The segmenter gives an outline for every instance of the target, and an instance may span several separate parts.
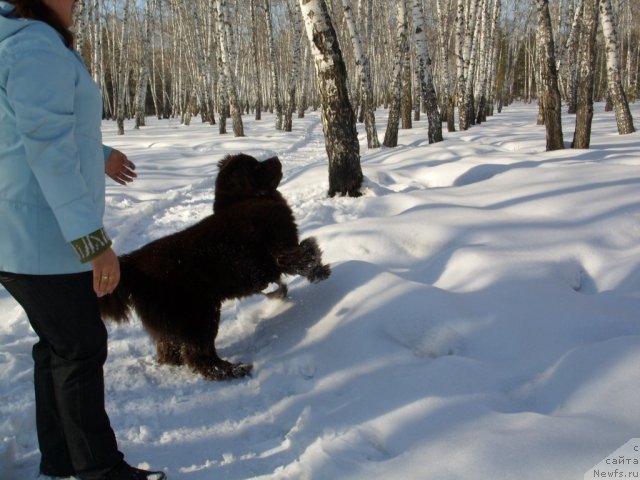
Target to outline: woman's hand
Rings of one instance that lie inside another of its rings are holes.
[[[107,294],[111,294],[117,286],[120,280],[120,267],[119,260],[114,250],[110,248],[92,260],[93,272],[93,289],[98,297],[102,297]]]
[[[113,149],[108,157],[105,168],[105,173],[116,182],[122,185],[126,185],[134,180],[138,176],[135,172],[135,164],[128,159],[126,155],[118,150]]]

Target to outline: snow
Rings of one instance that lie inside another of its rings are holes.
[[[272,115],[259,122],[245,116],[245,138],[235,138],[194,120],[191,126],[148,118],[148,126],[117,137],[114,123],[104,123],[105,142],[124,151],[138,166],[139,180],[125,188],[109,182],[105,223],[120,253],[192,224],[211,212],[217,161],[226,153],[246,152],[262,159],[278,154],[284,165],[283,193],[296,214],[302,237],[316,236],[334,273],[327,281],[313,285],[298,276],[290,278],[289,298],[284,301],[257,296],[224,304],[217,346],[226,359],[254,363],[254,377],[213,384],[183,368],[157,365],[153,345],[137,321],[121,326],[111,325],[106,377],[107,408],[121,448],[131,464],[164,469],[171,479],[506,479],[577,479],[640,431],[640,133],[618,136],[614,116],[597,104],[591,149],[545,152],[545,128],[536,125],[536,105],[516,104],[466,132],[446,133],[444,142],[428,146],[426,120],[415,122],[413,130],[401,130],[398,148],[367,150],[364,128],[359,126],[365,186],[362,198],[328,198],[327,162],[318,112],[294,121],[293,133],[276,132]],[[0,288],[0,479],[36,479],[39,459],[34,421],[31,348],[36,339],[21,308]],[[574,117],[564,115],[565,143],[571,140]],[[386,111],[378,113],[379,136],[384,135]],[[633,105],[634,118],[640,118],[640,107]]]

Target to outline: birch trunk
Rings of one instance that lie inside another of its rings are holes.
[[[463,100],[463,96],[465,81],[465,69],[464,46],[464,36],[465,18],[464,14],[465,10],[465,0],[457,0],[455,24],[456,24],[455,39],[456,74],[455,97],[459,108]]]
[[[412,13],[417,62],[416,68],[419,81],[420,94],[424,102],[429,123],[428,132],[428,139],[429,143],[439,142],[443,140],[442,133],[442,122],[438,106],[438,102],[433,81],[433,77],[427,40],[423,9],[421,0],[413,0],[413,4]]]
[[[222,63],[222,67],[224,70],[231,117],[234,136],[239,137],[244,136],[244,131],[242,119],[242,112],[239,104],[234,72],[231,67],[231,63],[232,53],[231,54],[232,34],[228,18],[227,4],[227,0],[216,0],[219,40]]]
[[[355,59],[357,75],[362,88],[362,104],[368,148],[378,148],[380,147],[375,120],[375,104],[371,79],[370,67],[368,57],[364,51],[359,33],[356,29],[352,11],[351,0],[342,0],[345,22],[347,26],[353,47]]]
[[[282,127],[284,132],[291,132],[293,115],[296,103],[296,88],[299,75],[301,59],[301,49],[300,45],[301,35],[301,21],[299,8],[295,5],[291,8],[290,0],[287,0],[287,11],[292,24],[292,53],[293,59],[291,67],[291,72],[288,89],[288,95],[285,107]]]
[[[486,101],[483,90],[486,90],[487,73],[486,68],[488,68],[486,51],[489,44],[489,11],[491,0],[483,0],[480,9],[478,22],[479,42],[478,56],[476,72],[475,76],[476,80],[474,87],[474,100],[475,102],[473,114],[474,114],[475,124],[479,124],[487,118],[484,112]]]
[[[618,133],[622,135],[635,132],[633,121],[626,96],[623,88],[621,75],[620,58],[617,34],[613,19],[612,9],[610,0],[599,0],[600,20],[605,41],[607,61],[607,71],[608,87],[615,110],[617,123]]]
[[[412,129],[412,123],[413,100],[412,89],[412,79],[411,77],[412,73],[411,62],[408,57],[404,63],[402,74],[401,89],[401,105],[400,109],[401,129]]]
[[[479,27],[477,19],[477,14],[480,3],[480,0],[471,0],[470,9],[467,16],[464,47],[464,74],[463,83],[461,86],[462,90],[459,94],[459,130],[466,130],[470,127],[473,120],[473,82],[475,73],[477,48],[477,41]]]
[[[75,37],[74,48],[82,55],[85,48],[87,32],[89,31],[88,26],[89,9],[88,2],[91,0],[78,0],[75,9],[75,29],[74,27]]]
[[[403,68],[408,49],[408,27],[406,7],[406,0],[397,0],[397,6],[396,57],[397,58],[391,78],[392,80],[389,90],[391,97],[388,118],[388,122],[383,145],[392,148],[397,146],[400,115],[402,84],[402,76]]]
[[[151,31],[151,19],[149,2],[145,4],[142,38],[142,45],[143,49],[142,56],[142,63],[139,74],[138,82],[138,86],[135,99],[135,129],[145,125],[145,113],[147,89],[149,82],[150,71],[149,70],[149,64],[151,53],[150,43]]]
[[[495,0],[492,24],[492,34],[491,49],[489,57],[489,73],[487,99],[487,115],[492,116],[494,112],[495,96],[496,95],[498,71],[501,63],[501,59],[499,55],[503,51],[499,48],[500,42],[500,15],[502,7],[502,0]]]
[[[254,64],[255,68],[256,99],[255,108],[255,120],[261,120],[261,115],[263,106],[262,91],[261,68],[259,60],[258,49],[257,24],[256,9],[258,0],[251,0],[250,4],[251,24],[251,40]]]
[[[564,57],[559,59],[558,71],[559,73],[565,72],[567,85],[567,89],[566,94],[568,106],[568,113],[575,114],[577,106],[578,73],[580,61],[578,57],[578,50],[585,46],[579,43],[579,32],[581,31],[583,8],[583,0],[577,0],[572,16],[572,21],[569,34],[566,40],[563,53]],[[566,62],[561,61],[566,58]]]
[[[91,34],[92,40],[91,70],[93,79],[100,89],[103,97],[103,111],[107,113],[110,109],[109,91],[106,87],[105,77],[104,60],[102,49],[103,29],[103,23],[100,18],[101,3],[100,0],[93,0],[90,13],[91,19],[90,23],[92,32]]]
[[[478,77],[478,87],[476,117],[476,124],[486,121],[488,105],[487,96],[487,88],[491,76],[490,70],[496,68],[493,64],[493,46],[495,43],[494,37],[497,27],[497,23],[500,7],[500,0],[485,0],[483,5],[482,28],[482,37],[480,51],[480,69]]]
[[[441,4],[442,0],[436,0],[436,18],[439,42],[440,57],[440,61],[443,79],[442,94],[446,102],[446,110],[447,128],[449,132],[455,131],[455,98],[451,91],[451,77],[449,65],[448,50],[448,40],[446,34],[447,24],[445,23],[448,16],[448,9],[444,12]]]
[[[584,0],[582,17],[582,30],[579,53],[580,63],[576,105],[576,123],[572,148],[585,149],[589,148],[593,113],[593,103],[595,68],[596,52],[596,38],[598,26],[598,11],[596,7],[597,0]]]
[[[126,86],[126,73],[127,53],[128,49],[124,47],[128,43],[129,31],[129,15],[131,0],[126,0],[124,10],[122,25],[122,32],[120,44],[120,56],[118,64],[118,78],[117,111],[116,115],[117,123],[117,135],[124,135],[125,104]]]
[[[298,101],[298,118],[300,119],[304,118],[306,110],[308,106],[308,85],[313,67],[311,64],[309,52],[309,45],[307,41],[304,45],[304,52],[302,56],[302,81],[301,90]]]
[[[271,76],[271,101],[272,107],[275,112],[275,126],[276,130],[282,130],[283,114],[282,105],[280,100],[279,89],[279,82],[278,67],[276,61],[276,57],[273,32],[272,20],[271,15],[270,0],[264,0],[264,10],[267,29],[267,42],[269,53]]]
[[[216,89],[219,116],[218,127],[219,134],[227,134],[226,124],[229,117],[228,95],[226,70],[224,66],[223,55],[221,49],[220,40],[215,44],[216,50],[217,82]],[[220,22],[214,22],[218,40],[224,33],[224,29],[221,29]]]
[[[161,79],[162,101],[162,119],[168,119],[171,115],[171,100],[168,91],[167,82],[165,53],[164,32],[164,19],[163,15],[164,9],[162,5],[162,1],[158,0],[157,5],[159,21],[160,41],[160,63]]]
[[[198,8],[197,15],[193,22],[193,28],[191,37],[188,41],[194,45],[190,50],[189,62],[191,69],[191,78],[192,88],[199,104],[201,122],[215,124],[213,111],[212,90],[212,71],[210,67],[212,60],[213,29],[212,24],[215,20],[215,7],[213,2],[209,0],[193,0],[199,2],[191,7]],[[186,22],[193,10],[186,8],[185,4],[181,2],[181,14]]]
[[[329,162],[329,196],[342,195],[359,196],[363,178],[360,162],[359,144],[356,126],[356,118],[348,97],[346,69],[335,31],[324,0],[299,0],[307,34],[315,62],[322,109],[322,118],[325,141]]]
[[[546,147],[547,151],[555,150],[564,148],[561,118],[561,101],[557,78],[554,48],[548,0],[537,0],[538,19],[536,35],[540,54],[542,91],[541,100],[546,130]]]

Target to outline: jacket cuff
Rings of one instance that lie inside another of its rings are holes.
[[[112,153],[113,149],[112,147],[108,146],[103,144],[102,146],[103,156],[105,165],[105,167],[107,163],[111,153]]]
[[[99,230],[80,238],[72,241],[71,244],[79,258],[82,264],[92,260],[110,248],[112,244],[111,240],[105,232],[104,228],[100,228]]]

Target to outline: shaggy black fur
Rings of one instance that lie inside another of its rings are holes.
[[[122,276],[115,293],[99,299],[102,316],[119,322],[128,320],[131,309],[135,310],[145,328],[155,340],[160,363],[179,365],[186,364],[209,379],[216,380],[241,377],[250,373],[252,366],[248,364],[233,364],[221,359],[216,352],[215,341],[219,324],[222,301],[259,293],[271,283],[277,283],[280,287],[272,296],[286,296],[286,287],[281,280],[281,274],[304,275],[311,283],[326,279],[330,274],[330,266],[322,264],[321,252],[314,237],[300,242],[294,216],[286,201],[276,189],[282,177],[281,165],[277,156],[261,162],[248,155],[239,154],[225,157],[220,163],[215,188],[214,213],[191,227],[152,242],[135,251],[120,257]]]

